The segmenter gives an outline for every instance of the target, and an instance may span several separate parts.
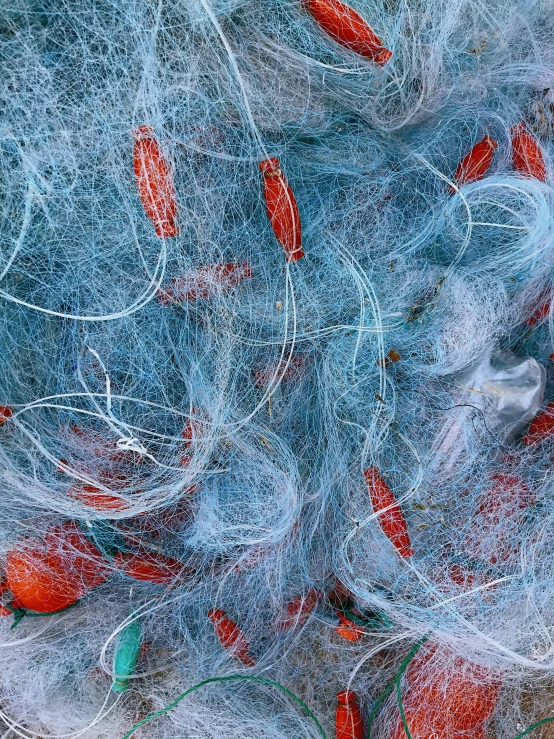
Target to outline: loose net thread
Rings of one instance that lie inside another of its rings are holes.
[[[312,711],[332,737],[337,691],[353,689],[368,720],[378,697],[424,633],[440,648],[434,662],[447,667],[457,655],[503,684],[488,729],[510,739],[552,716],[549,694],[552,677],[552,440],[526,446],[523,423],[511,434],[470,373],[498,350],[534,359],[547,370],[540,403],[551,401],[553,189],[513,172],[509,128],[524,119],[551,160],[552,17],[546,3],[516,2],[361,0],[353,4],[394,53],[383,70],[331,40],[300,3],[226,0],[57,3],[19,0],[0,12],[3,117],[0,123],[1,315],[0,400],[14,410],[0,430],[0,472],[3,494],[0,536],[4,564],[13,550],[31,559],[30,576],[46,578],[61,567],[74,574],[57,594],[78,604],[42,618],[3,619],[0,707],[11,735],[121,737],[144,716],[163,710],[190,685],[234,678],[216,691],[195,691],[162,718],[136,727],[135,737],[323,736],[310,716],[278,703],[270,691],[238,689],[237,663],[216,639],[207,612],[221,607],[246,635],[257,666],[240,678],[282,685]],[[133,130],[151,124],[174,173],[180,235],[158,240],[138,197],[132,162]],[[289,266],[267,220],[258,162],[277,155],[301,209],[305,258]],[[362,472],[376,466],[402,507],[416,554],[403,561],[379,525]],[[113,655],[122,624],[139,608],[145,645],[122,698],[110,693]],[[447,195],[457,163],[487,133],[499,143],[488,177]],[[125,573],[143,553],[180,563],[160,584],[138,580]],[[199,280],[210,295],[164,305],[158,291]],[[391,739],[398,719],[394,694],[381,707],[371,735]],[[208,265],[247,263],[251,275],[224,289]],[[363,635],[349,643],[335,631],[338,611],[346,611]],[[310,614],[291,619],[288,604],[301,597],[318,601]],[[338,578],[349,594],[330,597]],[[104,495],[104,509],[89,503]]]

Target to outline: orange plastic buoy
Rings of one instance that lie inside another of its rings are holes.
[[[336,739],[363,739],[363,722],[355,693],[351,691],[342,691],[337,694],[337,704],[335,718],[335,729]]]
[[[155,136],[154,128],[149,125],[141,125],[133,133],[135,142],[134,147],[134,172],[140,197],[146,214],[155,227],[156,233],[160,238],[172,237],[180,233],[176,224],[177,212],[177,204],[172,175],[169,165]]]
[[[158,538],[164,534],[173,533],[180,531],[184,524],[191,519],[193,515],[192,506],[194,495],[197,491],[199,486],[193,485],[184,489],[179,500],[175,503],[164,509],[142,513],[129,521],[139,529],[141,533],[146,533],[153,538]]]
[[[83,505],[101,512],[118,511],[124,510],[129,507],[127,501],[118,496],[109,494],[94,486],[89,484],[77,484],[70,487],[67,491],[68,496],[82,503]]]
[[[527,433],[523,438],[525,445],[530,446],[535,444],[548,438],[554,434],[554,403],[549,403],[547,407],[532,420]]]
[[[413,658],[412,658],[404,675],[408,685],[417,687],[418,684],[425,684],[428,675],[438,671],[436,667],[430,664],[435,656],[436,650],[436,646],[429,646],[427,642],[425,647],[419,649]]]
[[[350,620],[342,613],[338,613],[337,615],[340,621],[340,626],[335,627],[335,631],[343,638],[351,642],[358,642],[364,636],[365,630]]]
[[[354,10],[339,0],[304,0],[304,5],[318,24],[324,31],[342,45],[382,66],[391,58],[392,52],[384,47],[382,41],[374,32],[365,20]]]
[[[451,732],[472,731],[488,719],[496,706],[501,684],[495,675],[488,669],[457,656],[445,667],[433,658],[436,652],[435,647],[428,649],[421,649],[410,664],[406,674],[409,689],[403,702],[406,712],[419,712],[419,721],[427,724],[427,728],[439,730],[447,735]]]
[[[157,553],[145,552],[138,554],[126,554],[118,552],[115,558],[115,566],[129,576],[136,580],[149,582],[161,585],[169,585],[178,581],[187,570],[184,564],[180,560]]]
[[[368,486],[371,502],[375,512],[390,506],[390,509],[378,515],[378,521],[384,533],[394,546],[401,557],[406,558],[413,556],[414,552],[412,548],[405,517],[392,492],[380,475],[376,468],[369,468],[363,473]]]
[[[13,411],[11,407],[7,406],[0,406],[0,426],[2,426],[7,420],[13,416]]]
[[[71,444],[77,446],[81,452],[85,452],[90,459],[104,463],[124,463],[132,461],[134,464],[141,463],[142,459],[133,451],[118,448],[115,439],[106,437],[97,431],[89,427],[82,427],[76,424],[71,424],[61,430],[60,436]],[[65,458],[59,461],[70,464]]]
[[[546,167],[544,157],[541,149],[538,143],[532,135],[527,130],[524,123],[522,122],[510,128],[512,147],[512,157],[514,170],[526,176],[546,182]]]
[[[67,522],[48,531],[44,541],[33,539],[20,541],[16,548],[8,552],[6,567],[6,583],[14,598],[12,605],[17,608],[26,608],[33,611],[47,613],[64,609],[75,603],[87,593],[105,581],[110,573],[109,567],[96,547],[88,540],[75,523]]]
[[[192,302],[213,297],[229,291],[240,284],[243,280],[252,278],[253,274],[251,266],[247,260],[241,263],[218,263],[197,268],[184,275],[172,279],[170,286],[158,291],[158,299],[164,305],[175,303]]]
[[[495,150],[498,146],[497,142],[487,135],[471,149],[460,162],[455,172],[454,179],[459,186],[463,184],[474,182],[483,178],[491,165]],[[455,192],[455,188],[450,187],[449,191],[451,194]]]
[[[236,623],[229,619],[223,610],[219,609],[211,609],[208,613],[208,617],[212,622],[216,635],[222,646],[243,663],[246,667],[253,667],[256,663],[249,655],[249,644],[247,639]]]
[[[282,631],[291,629],[303,624],[307,621],[323,595],[319,590],[313,588],[304,595],[298,596],[291,601],[286,606],[286,614],[278,621],[277,628]]]
[[[445,574],[444,582],[448,584],[452,583],[463,588],[472,588],[476,581],[475,574],[471,571],[457,564],[451,564],[448,568]]]
[[[260,162],[259,168],[263,176],[263,182],[264,194],[267,212],[271,225],[277,239],[284,248],[287,262],[296,262],[304,256],[302,245],[301,224],[299,211],[295,197],[282,172],[278,158],[271,158]]]
[[[431,714],[423,707],[405,707],[405,717],[412,739],[486,739],[486,728],[484,724],[480,724],[471,730],[463,731],[459,731],[443,726],[438,718],[440,711],[436,711]],[[389,736],[389,739],[407,739],[407,735],[402,721],[399,716]]]

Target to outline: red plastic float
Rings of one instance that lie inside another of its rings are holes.
[[[242,662],[246,667],[254,667],[255,661],[249,656],[249,643],[245,635],[240,629],[235,622],[228,618],[223,609],[211,609],[208,613],[208,617],[212,622],[217,637],[224,648],[228,650],[231,654]]]
[[[284,371],[286,360],[284,359],[280,362],[273,362],[262,369],[254,370],[254,378],[255,384],[259,387],[263,387],[269,385],[272,379],[276,377],[281,377],[281,382],[293,382],[297,381],[301,378],[306,359],[304,355],[296,355],[291,358],[285,371]]]
[[[163,305],[174,303],[192,302],[213,297],[229,291],[240,284],[243,280],[252,278],[253,274],[250,262],[245,261],[241,263],[219,263],[200,267],[182,276],[173,278],[169,287],[158,291],[158,298]]]
[[[527,130],[523,122],[512,127],[510,131],[512,144],[512,156],[513,166],[515,171],[528,177],[537,179],[546,183],[546,165],[542,151],[538,143],[532,135]]]
[[[554,434],[554,403],[549,403],[547,407],[532,420],[527,433],[523,439],[524,443],[528,446],[538,443],[548,438]]]
[[[155,136],[154,128],[149,125],[141,125],[133,133],[135,141],[134,148],[134,172],[140,197],[146,214],[155,227],[157,236],[161,238],[173,237],[179,233],[176,222],[177,214],[177,204],[172,175],[169,165]]]
[[[491,564],[507,561],[512,553],[518,552],[515,543],[518,539],[523,517],[527,508],[535,502],[535,495],[522,480],[513,474],[494,474],[491,487],[481,499],[472,518],[473,525],[466,539],[465,550],[474,557],[479,557]]]
[[[303,0],[306,8],[321,28],[330,36],[342,45],[382,66],[391,58],[392,52],[384,47],[383,43],[363,18],[353,9],[339,0]]]
[[[145,552],[135,554],[133,553],[126,554],[118,552],[115,558],[115,566],[129,576],[136,580],[149,582],[161,585],[169,585],[179,580],[185,573],[187,569],[182,562],[174,558],[157,553]]]
[[[23,608],[42,613],[54,612],[68,607],[74,604],[87,593],[105,581],[110,573],[110,568],[98,550],[79,529],[78,525],[71,521],[48,530],[44,541],[35,539],[23,540],[7,554],[5,589],[9,589],[14,597],[11,605],[16,608]]]
[[[295,197],[282,172],[278,158],[271,158],[260,162],[259,168],[263,176],[263,184],[267,213],[273,230],[277,239],[284,249],[287,261],[291,263],[297,261],[303,257],[301,226],[299,210]]]
[[[298,596],[291,601],[286,606],[286,613],[279,621],[277,625],[279,630],[284,631],[302,625],[307,621],[323,595],[319,590],[313,588],[304,595]]]
[[[337,704],[335,718],[335,729],[336,739],[363,739],[363,723],[356,695],[351,691],[342,691],[337,694]]]
[[[406,558],[413,556],[414,552],[412,548],[405,517],[392,492],[380,475],[376,468],[369,468],[363,473],[368,486],[371,501],[374,511],[377,512],[385,508],[390,509],[378,515],[378,521],[384,533],[394,546],[401,557]]]
[[[358,642],[364,635],[364,630],[359,626],[346,617],[343,613],[338,613],[337,615],[340,621],[340,626],[335,627],[335,631],[343,638],[351,642]]]
[[[80,502],[87,507],[92,508],[100,512],[104,512],[119,511],[127,509],[129,505],[127,501],[119,496],[113,495],[104,491],[93,485],[87,484],[77,484],[70,487],[67,491],[68,496]]]
[[[454,657],[445,668],[442,663],[434,659],[437,650],[433,647],[419,651],[411,662],[406,673],[406,679],[409,687],[403,703],[407,723],[414,739],[428,739],[434,732],[438,737],[474,739],[484,735],[484,722],[490,717],[496,705],[501,684],[495,675],[488,669],[470,662],[458,656]],[[391,739],[402,739],[404,729],[399,715],[396,725],[391,734]]]
[[[476,144],[461,161],[458,166],[455,173],[454,178],[458,186],[480,180],[485,176],[492,163],[494,152],[498,145],[496,141],[487,135],[481,141]],[[450,187],[450,194],[456,192],[455,188]]]

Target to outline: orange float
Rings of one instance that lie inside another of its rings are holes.
[[[525,176],[546,182],[546,167],[544,157],[541,149],[538,143],[526,128],[524,123],[522,122],[511,127],[512,156],[513,166],[515,171]]]
[[[363,18],[354,10],[339,0],[304,0],[304,5],[317,23],[326,33],[342,45],[382,66],[391,58],[392,52],[384,47],[383,43]]]
[[[277,239],[284,248],[287,262],[294,263],[303,257],[301,224],[298,206],[293,193],[281,169],[279,158],[269,158],[259,163],[259,168],[262,173],[265,203],[267,212],[272,228]]]
[[[158,298],[163,305],[175,303],[192,302],[213,297],[223,293],[228,292],[246,279],[252,278],[253,272],[249,262],[245,261],[241,263],[221,263],[206,265],[190,271],[186,274],[172,279],[169,287],[162,289],[158,291]]]
[[[109,567],[98,550],[72,521],[48,530],[44,541],[33,539],[22,540],[7,556],[5,584],[14,596],[11,605],[15,608],[23,608],[42,613],[49,613],[61,610],[74,604],[86,594],[106,580],[110,572]]]
[[[414,552],[412,548],[405,517],[392,492],[381,476],[376,468],[369,468],[363,473],[368,486],[371,502],[375,513],[388,507],[389,509],[378,515],[378,521],[384,533],[394,546],[401,557],[406,558],[413,556]]]
[[[77,484],[70,487],[67,491],[68,496],[88,507],[96,510],[100,512],[108,512],[124,510],[129,507],[128,502],[119,496],[109,494],[93,485],[87,484]]]
[[[335,718],[335,729],[336,739],[364,739],[363,734],[363,723],[356,695],[351,691],[342,691],[337,694],[337,704]]]
[[[492,163],[494,152],[498,146],[497,142],[489,136],[487,134],[482,140],[473,146],[473,147],[460,162],[455,172],[454,179],[458,186],[480,180],[485,176]],[[455,193],[455,188],[450,187],[450,194]]]
[[[532,420],[527,433],[523,439],[525,445],[530,446],[540,442],[548,438],[554,434],[554,403],[549,403],[547,407]]]
[[[180,561],[174,558],[158,553],[144,552],[140,553],[124,553],[118,552],[115,558],[115,566],[129,576],[136,580],[149,582],[161,585],[169,585],[174,583],[182,577],[186,570],[184,564]]]
[[[307,621],[323,595],[319,590],[313,588],[304,595],[298,596],[291,601],[286,606],[286,613],[280,620],[277,625],[279,631],[285,631],[296,627],[302,625]]]
[[[228,618],[224,611],[220,609],[211,609],[208,613],[208,617],[213,624],[216,635],[222,646],[243,663],[246,667],[254,667],[255,661],[249,656],[249,642],[245,635],[240,629],[235,622]]]
[[[154,226],[158,237],[163,238],[172,237],[180,233],[176,223],[177,215],[177,202],[170,167],[155,136],[154,128],[149,125],[141,125],[133,133],[134,141],[134,170],[138,191],[146,214]]]

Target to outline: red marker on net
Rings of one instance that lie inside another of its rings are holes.
[[[364,630],[349,619],[342,613],[337,613],[340,622],[339,626],[335,627],[335,631],[342,637],[348,641],[353,642],[358,642],[364,635]]]
[[[67,491],[68,496],[80,502],[87,507],[92,508],[100,512],[119,511],[124,510],[129,507],[127,501],[119,496],[108,494],[95,486],[88,484],[77,484],[70,487]]]
[[[284,249],[287,261],[291,263],[297,261],[303,257],[301,225],[299,211],[295,197],[281,170],[279,159],[271,158],[260,162],[259,168],[263,176],[264,197],[268,216],[273,230],[277,239]]]
[[[531,315],[524,321],[526,325],[531,327],[547,318],[550,312],[551,298],[543,298],[546,302],[541,302]]]
[[[185,571],[185,567],[182,562],[174,558],[157,553],[144,552],[139,554],[124,554],[120,552],[116,555],[115,562],[115,566],[129,576],[136,580],[149,582],[162,585],[169,585],[178,581]]]
[[[208,613],[208,617],[212,622],[217,637],[224,648],[228,650],[231,654],[242,662],[246,667],[254,667],[255,661],[248,655],[249,647],[249,643],[246,637],[234,621],[228,618],[224,611],[220,609],[211,609]]]
[[[384,533],[394,546],[401,557],[406,558],[413,556],[414,552],[412,548],[405,517],[392,492],[380,475],[376,468],[368,468],[364,473],[368,487],[372,505],[375,512],[389,507],[391,508],[378,515],[378,521]]]
[[[532,420],[527,433],[523,438],[524,444],[530,446],[540,442],[548,438],[554,434],[554,403],[551,403],[540,413]]]
[[[259,387],[268,386],[273,379],[277,376],[281,377],[281,382],[294,382],[300,380],[302,375],[302,371],[306,362],[306,355],[296,355],[291,357],[285,371],[286,359],[279,362],[273,362],[264,367],[254,371],[254,378],[255,384]]]
[[[510,130],[512,145],[512,158],[514,170],[525,176],[546,182],[546,167],[544,157],[541,149],[538,143],[535,139],[527,130],[523,122],[513,126]]]
[[[58,611],[73,605],[88,592],[104,582],[109,574],[109,568],[98,549],[92,544],[75,523],[69,522],[48,530],[43,540],[33,539],[22,540],[7,554],[6,569],[6,577],[4,590],[9,589],[14,597],[11,605],[15,608],[25,608],[36,612],[47,613]]]
[[[363,739],[363,722],[355,693],[351,691],[343,691],[337,694],[337,704],[335,718],[335,729],[336,739]]]
[[[501,683],[490,670],[458,656],[446,667],[435,657],[436,649],[432,647],[420,651],[411,662],[406,673],[406,677],[409,688],[403,702],[407,723],[414,738],[430,736],[435,731],[440,737],[461,736],[480,736],[484,723],[494,711],[500,690]],[[390,737],[401,738],[402,734],[400,721]],[[469,732],[466,735],[457,732]]]
[[[304,0],[304,5],[321,28],[330,36],[342,45],[382,66],[391,58],[392,52],[384,47],[382,42],[369,25],[355,10],[339,0]]]
[[[461,161],[458,166],[454,176],[454,180],[458,186],[480,180],[485,176],[492,163],[494,152],[498,145],[496,141],[487,135],[470,150]],[[449,191],[452,195],[456,190],[452,186]]]
[[[156,233],[160,238],[172,237],[180,233],[176,223],[177,213],[177,203],[171,171],[162,149],[155,136],[154,128],[149,125],[141,125],[133,133],[135,141],[134,148],[134,170],[138,191],[146,214],[155,227]]]
[[[277,625],[279,631],[285,631],[296,627],[306,623],[319,601],[324,595],[318,590],[313,588],[304,595],[298,596],[291,601],[286,606],[286,613],[280,620]]]

